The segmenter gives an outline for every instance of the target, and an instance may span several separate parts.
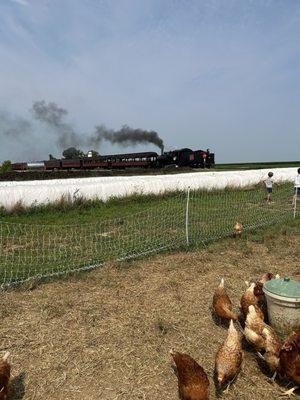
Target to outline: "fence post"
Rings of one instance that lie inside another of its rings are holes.
[[[187,246],[189,246],[189,209],[190,191],[190,187],[188,187],[187,194],[186,209],[185,224],[186,242]]]
[[[295,196],[294,207],[294,219],[296,218],[297,204],[298,192],[298,188],[296,188]]]

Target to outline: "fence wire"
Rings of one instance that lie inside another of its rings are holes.
[[[266,203],[264,192],[258,189],[228,190],[208,192],[192,191],[172,196],[145,211],[106,221],[96,221],[90,224],[72,225],[45,225],[12,223],[0,221],[0,285],[5,287],[35,279],[61,275],[73,272],[92,269],[110,260],[124,260],[167,249],[176,249],[189,246],[193,246],[234,234],[234,226],[236,222],[241,222],[245,231],[290,219],[298,216],[292,201],[291,189],[289,185],[283,185],[276,189],[273,203]]]

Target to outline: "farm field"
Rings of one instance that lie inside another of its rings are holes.
[[[177,400],[177,379],[172,369],[172,362],[169,353],[170,348],[190,354],[206,369],[210,380],[211,399],[217,399],[213,383],[214,355],[226,336],[226,328],[215,324],[210,311],[213,292],[221,277],[225,277],[225,284],[236,309],[242,293],[245,288],[244,280],[254,280],[267,271],[299,279],[300,223],[296,220],[256,231],[239,237],[222,240],[195,251],[158,255],[141,260],[122,263],[107,263],[103,268],[64,280],[45,284],[27,291],[2,292],[0,308],[2,317],[0,329],[2,351],[7,350],[11,352],[13,390],[10,399],[74,400],[79,398],[83,400],[129,400],[133,399],[150,400]],[[244,343],[245,354],[243,368],[236,382],[231,387],[226,399],[279,399],[279,393],[287,387],[287,383],[278,380],[272,385],[267,379],[270,375],[257,360],[254,352]]]
[[[95,202],[78,203],[74,205],[66,203],[25,210],[16,208],[12,214],[3,214],[0,221],[0,281],[3,286],[33,278],[45,278],[83,269],[90,269],[100,265],[107,261],[134,258],[145,254],[172,249],[178,249],[188,246],[195,247],[223,237],[232,235],[234,231],[233,227],[237,221],[241,221],[245,231],[258,227],[293,218],[293,208],[291,202],[291,184],[277,186],[273,204],[266,204],[264,191],[257,187],[241,190],[231,190],[207,192],[191,191],[187,210],[187,194],[182,192],[157,197],[153,196],[142,198],[140,196],[111,201],[107,203]]]
[[[0,85],[0,400],[259,400],[300,399],[300,112],[297,105],[300,101],[300,1],[266,0],[145,0],[0,0],[0,53],[2,57]]]

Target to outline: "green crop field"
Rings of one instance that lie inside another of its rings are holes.
[[[274,195],[274,203],[266,204],[264,191],[260,188],[252,188],[240,190],[228,190],[208,192],[191,192],[187,210],[187,193],[173,193],[163,196],[141,196],[109,201],[105,204],[100,202],[86,202],[70,205],[64,203],[25,210],[16,208],[8,215],[3,212],[0,221],[0,282],[3,286],[24,281],[32,278],[54,276],[68,272],[94,268],[110,260],[123,260],[154,252],[191,246],[197,246],[222,237],[233,235],[235,222],[240,221],[245,231],[287,220],[293,219],[292,190],[290,183],[276,187]]]

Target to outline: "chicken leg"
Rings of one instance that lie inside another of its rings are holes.
[[[271,378],[267,379],[270,381],[268,382],[275,383],[275,380],[277,375],[277,371],[275,371]]]
[[[295,396],[294,390],[295,391],[298,387],[296,386],[288,390],[283,392],[280,396],[281,397],[286,397],[286,395],[289,399],[291,396]]]
[[[275,380],[277,375],[277,371],[275,371],[271,378],[268,378],[268,381],[272,383],[275,383]],[[266,361],[263,355],[259,352],[256,353],[259,358],[264,361]]]

